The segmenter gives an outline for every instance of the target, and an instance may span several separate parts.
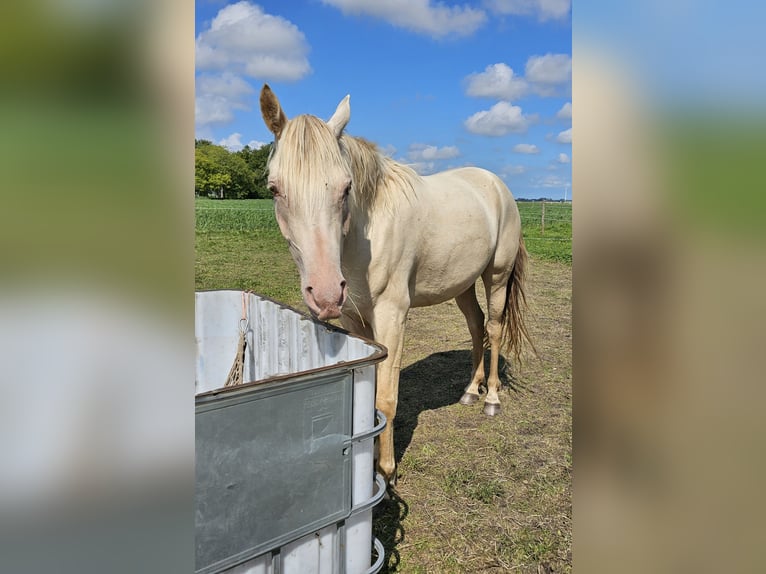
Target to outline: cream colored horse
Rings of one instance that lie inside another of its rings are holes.
[[[523,337],[529,340],[523,320],[524,278],[527,255],[522,238],[519,212],[510,191],[496,175],[478,168],[461,168],[423,177],[378,152],[374,144],[342,133],[350,118],[349,96],[345,96],[328,122],[306,114],[288,120],[272,90],[264,84],[259,101],[265,123],[276,139],[268,167],[268,185],[274,196],[276,219],[299,269],[304,300],[311,312],[322,321],[339,317],[347,330],[378,341],[388,348],[388,357],[378,368],[376,405],[388,418],[388,426],[380,437],[379,468],[389,482],[395,478],[393,430],[406,317],[410,307],[433,305],[454,298],[465,316],[472,339],[473,373],[460,403],[473,405],[479,398],[479,387],[484,381],[484,333],[492,351],[484,410],[490,416],[500,412],[498,362],[501,347],[513,352],[518,360]],[[475,284],[481,276],[487,295],[489,317],[485,333],[484,316],[476,297]]]

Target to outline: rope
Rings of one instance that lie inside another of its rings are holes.
[[[234,361],[227,378],[224,387],[234,386],[242,384],[243,378],[245,350],[247,345],[246,340],[246,333],[248,325],[246,298],[247,293],[242,291],[242,315],[239,324],[239,339],[236,353]]]

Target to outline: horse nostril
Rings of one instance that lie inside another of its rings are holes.
[[[342,290],[345,289],[346,285],[346,281],[344,280],[342,280],[340,284]]]

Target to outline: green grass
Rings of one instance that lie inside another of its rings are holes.
[[[555,558],[557,543],[556,537],[549,532],[538,528],[524,527],[513,533],[500,538],[499,545],[500,555],[510,563],[515,563],[525,565],[548,562]]]
[[[247,232],[252,231],[278,230],[275,218],[272,200],[257,199],[245,200],[216,200],[205,198],[197,198],[195,202],[196,228],[198,232],[225,231]]]
[[[273,236],[279,237],[279,231],[275,220],[272,200],[216,200],[204,198],[197,198],[195,204],[198,247],[200,234],[221,233],[214,238],[217,243],[226,242],[226,234],[232,234],[232,241],[238,249],[252,250],[258,246],[245,246],[242,239],[235,239],[236,234],[252,233],[254,242],[262,242]],[[545,203],[545,228],[542,227],[542,204],[538,202],[518,202],[526,246],[531,256],[540,259],[570,263],[572,259],[572,204]],[[280,248],[286,253],[286,246],[283,241]]]
[[[545,203],[545,225],[543,230],[542,219],[542,202],[519,202],[518,204],[526,247],[531,256],[541,259],[570,263],[572,259],[572,203]]]
[[[297,268],[289,253],[285,241],[277,230],[263,229],[258,231],[244,232],[235,231],[231,232],[221,231],[197,232],[195,243],[196,256],[195,265],[195,290],[227,289],[251,290],[289,305],[297,306],[301,304],[300,284]]]
[[[491,504],[495,498],[502,496],[505,492],[502,484],[499,480],[482,476],[471,468],[463,467],[458,467],[449,470],[444,477],[442,484],[443,489],[447,495],[458,498],[465,497],[487,504]]]

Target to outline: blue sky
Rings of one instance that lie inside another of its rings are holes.
[[[270,83],[289,118],[306,112],[327,120],[343,97],[350,93],[352,114],[346,133],[362,136],[378,144],[382,151],[426,174],[453,167],[473,164],[499,173],[517,198],[571,198],[571,0],[488,0],[477,2],[438,2],[434,0],[328,0],[237,2],[196,0],[196,135],[236,150],[247,144],[256,146],[273,140],[263,123],[258,106],[258,94],[264,81]]]

